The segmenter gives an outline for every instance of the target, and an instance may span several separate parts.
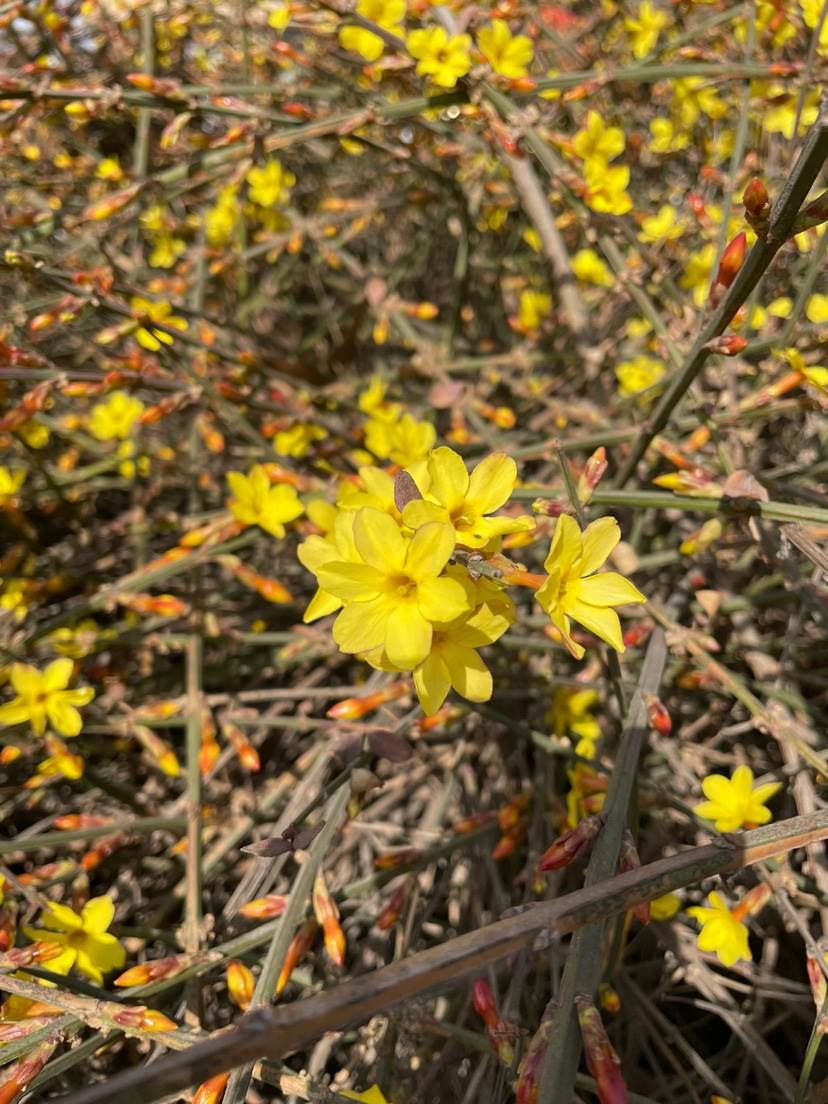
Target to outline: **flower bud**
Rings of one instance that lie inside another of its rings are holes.
[[[242,962],[234,959],[228,962],[226,972],[227,989],[232,1001],[243,1011],[247,1011],[252,998],[255,986],[255,980],[251,970]]]
[[[230,1076],[230,1072],[225,1072],[217,1075],[202,1083],[197,1089],[193,1097],[193,1104],[218,1104],[222,1097]]]
[[[499,1016],[493,992],[487,980],[478,977],[472,985],[472,1000],[474,1009],[488,1027],[496,1024]]]
[[[558,837],[544,853],[538,864],[538,869],[542,871],[556,870],[569,865],[575,860],[588,852],[603,827],[606,817],[599,813],[582,819],[574,828]]]
[[[137,1029],[148,1032],[171,1031],[177,1030],[178,1025],[161,1012],[140,1005],[132,1006],[125,1006],[109,1005],[112,1009],[112,1019],[123,1027]]]
[[[742,231],[726,247],[721,258],[713,287],[729,288],[732,284],[742,266],[746,255],[747,241],[746,233]],[[711,299],[713,294],[711,289]]]
[[[496,814],[489,812],[479,812],[456,821],[452,823],[451,828],[452,832],[459,835],[467,834],[494,822],[496,818]]]
[[[669,736],[672,730],[672,721],[669,713],[661,701],[656,695],[650,694],[644,695],[644,703],[647,710],[648,718],[650,724],[654,730],[665,736]]]
[[[286,986],[294,969],[304,958],[312,946],[318,930],[318,925],[315,918],[310,918],[301,926],[289,945],[276,985],[275,995],[279,996]]]
[[[602,1009],[614,1015],[620,1011],[621,1005],[621,1000],[619,995],[615,989],[607,983],[600,983],[598,989],[598,998]]]
[[[375,857],[374,862],[375,869],[388,871],[394,870],[413,862],[419,859],[422,855],[422,850],[415,848],[406,848],[393,852],[385,852]]]
[[[327,887],[323,873],[319,870],[315,879],[312,894],[312,902],[315,916],[318,923],[322,926],[325,948],[331,960],[337,967],[342,968],[345,963],[346,939],[339,921],[339,910]]]
[[[412,884],[410,879],[406,879],[393,893],[377,918],[377,927],[382,931],[386,931],[395,926],[399,919],[406,902]]]
[[[132,987],[174,976],[193,963],[193,957],[188,955],[173,955],[132,967],[117,977],[114,981],[115,987]]]
[[[551,1000],[545,1009],[537,1030],[530,1041],[519,1066],[517,1082],[515,1088],[515,1104],[538,1104],[538,1084],[548,1045],[556,1002]]]
[[[528,808],[531,802],[531,790],[524,790],[498,811],[497,816],[499,826],[502,832],[506,832],[517,825],[523,814]]]
[[[712,352],[727,356],[735,356],[744,351],[748,343],[745,338],[737,335],[727,335],[714,338],[704,346]]]
[[[579,478],[577,486],[577,497],[581,504],[585,505],[590,501],[595,490],[606,472],[608,465],[605,448],[601,446],[589,457]]]
[[[499,861],[506,858],[514,853],[525,834],[527,829],[527,824],[525,819],[520,821],[513,827],[503,834],[491,852],[491,856],[494,860]]]
[[[80,221],[99,221],[112,217],[135,199],[144,186],[144,182],[138,182],[119,192],[111,195],[101,201],[88,206],[81,214]],[[66,111],[72,105],[67,105]]]
[[[240,914],[249,919],[270,919],[279,917],[284,913],[287,903],[287,896],[275,894],[269,894],[246,903],[240,909]]]
[[[588,1068],[596,1083],[596,1091],[600,1104],[627,1104],[629,1098],[626,1086],[621,1073],[619,1060],[608,1038],[599,1012],[588,996],[582,995],[575,998],[575,1004]]]
[[[21,1094],[41,1071],[51,1056],[57,1045],[57,1041],[43,1042],[36,1047],[26,1056],[4,1070],[2,1083],[0,1083],[0,1104],[9,1104]]]
[[[746,186],[742,198],[748,220],[752,224],[767,214],[769,203],[768,191],[763,181],[757,177],[753,177]]]

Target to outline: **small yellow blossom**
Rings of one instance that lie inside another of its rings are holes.
[[[545,318],[549,316],[551,309],[551,298],[549,294],[531,289],[523,289],[519,296],[518,319],[522,328],[527,333],[538,329]]]
[[[116,938],[108,932],[114,916],[114,904],[109,897],[103,896],[88,900],[79,913],[66,905],[51,902],[40,919],[46,929],[24,928],[26,935],[33,940],[61,944],[65,949],[64,953],[48,963],[50,971],[65,973],[74,965],[79,971],[98,985],[102,984],[104,974],[124,965],[127,955]]]
[[[661,33],[671,22],[670,18],[666,12],[654,6],[650,0],[643,0],[638,9],[636,17],[628,17],[624,19],[624,27],[630,43],[634,57],[638,59],[643,58],[653,50]]]
[[[405,507],[402,515],[405,525],[416,529],[432,520],[452,525],[456,542],[468,548],[482,548],[493,538],[510,533],[532,530],[535,523],[531,517],[488,516],[505,504],[511,495],[517,478],[517,468],[514,460],[502,453],[495,453],[482,460],[469,475],[461,456],[450,448],[443,446],[431,452],[428,458],[430,487],[423,498],[411,500]]]
[[[50,438],[50,431],[48,426],[44,424],[36,418],[29,418],[20,426],[16,430],[17,435],[32,449],[41,449],[48,445]]]
[[[301,458],[306,455],[314,442],[325,439],[328,432],[320,426],[306,422],[298,422],[288,428],[277,432],[274,437],[273,444],[275,452],[281,456],[296,458]]]
[[[805,25],[811,30],[815,30],[821,21],[821,27],[818,48],[819,53],[823,55],[828,53],[828,20],[822,21],[822,0],[799,0],[799,4]]]
[[[810,322],[819,325],[828,322],[828,294],[816,293],[809,297],[806,303],[805,312],[806,316]]]
[[[598,111],[590,110],[584,127],[575,134],[572,140],[572,149],[584,161],[608,162],[621,154],[625,147],[624,134],[620,127],[606,126]]]
[[[572,257],[571,264],[572,272],[578,280],[598,286],[611,287],[614,283],[614,276],[608,265],[597,253],[594,249],[586,248],[580,250]]]
[[[182,254],[186,251],[187,246],[185,241],[168,233],[162,233],[154,240],[152,249],[149,256],[149,263],[151,267],[166,268],[171,268]]]
[[[236,187],[231,185],[222,189],[219,193],[215,204],[208,208],[204,216],[205,232],[208,243],[213,246],[219,247],[226,244],[232,236],[240,216],[240,208]]]
[[[789,317],[793,308],[793,301],[791,297],[787,296],[782,296],[771,301],[766,308],[769,315],[773,317],[785,319]]]
[[[619,392],[622,397],[627,397],[640,394],[657,384],[663,376],[665,369],[663,362],[654,358],[644,355],[638,355],[631,359],[616,364],[615,373],[619,383]]]
[[[516,80],[526,76],[533,57],[533,46],[531,40],[525,35],[513,35],[507,22],[502,19],[494,19],[491,23],[480,30],[477,37],[477,46],[495,73],[512,80]]]
[[[745,827],[749,828],[768,823],[772,820],[772,814],[765,804],[781,789],[781,783],[771,783],[755,786],[753,773],[749,767],[741,765],[734,770],[730,779],[720,774],[712,774],[705,777],[702,783],[702,789],[708,800],[696,805],[694,811],[702,818],[712,821],[719,832],[731,832]]]
[[[374,375],[367,388],[358,395],[358,403],[360,410],[374,420],[391,423],[397,421],[402,411],[400,404],[388,401],[385,397],[389,384],[378,375]]]
[[[684,274],[680,280],[680,286],[687,289],[692,289],[694,302],[697,307],[702,307],[707,297],[711,274],[716,257],[716,246],[712,243],[708,243],[700,250],[690,254],[685,266]]]
[[[619,618],[612,606],[646,602],[645,596],[630,582],[616,572],[596,573],[620,540],[620,529],[615,519],[607,517],[594,521],[582,532],[574,519],[564,514],[557,521],[550,549],[544,564],[549,577],[537,593],[537,599],[560,633],[567,648],[576,660],[583,657],[585,649],[571,638],[570,621],[574,620],[599,637],[620,653],[625,650]]]
[[[684,129],[692,129],[703,113],[712,119],[718,119],[728,111],[727,104],[719,98],[716,88],[710,84],[705,84],[702,77],[677,78],[671,82],[672,98],[671,107],[674,115]]]
[[[433,622],[451,622],[469,609],[466,591],[457,580],[440,576],[455,546],[454,531],[450,525],[434,522],[422,526],[408,539],[387,514],[367,507],[358,511],[354,520],[354,542],[362,563],[332,562],[319,567],[317,577],[321,587],[345,603],[333,627],[334,639],[344,653],[362,653],[381,648],[394,668],[410,670],[423,663],[432,647]]]
[[[6,582],[0,595],[0,609],[7,611],[17,623],[23,621],[27,615],[31,592],[30,584],[24,579],[13,579]]]
[[[655,899],[650,902],[650,914],[651,920],[658,922],[665,921],[670,919],[677,914],[681,906],[681,900],[676,893],[671,892]]]
[[[290,21],[290,7],[289,3],[283,2],[275,5],[268,13],[267,22],[270,27],[276,30],[281,31],[287,27]]]
[[[670,203],[661,206],[656,215],[645,217],[641,223],[641,231],[638,236],[640,241],[651,243],[676,240],[685,232],[686,226],[677,216],[675,208]]]
[[[124,172],[117,157],[108,157],[102,159],[98,164],[96,170],[96,176],[100,179],[106,180],[114,182],[118,182],[124,179]]]
[[[6,503],[17,494],[24,482],[27,474],[25,470],[21,469],[13,470],[0,464],[0,507]]]
[[[90,433],[97,439],[101,441],[126,439],[131,433],[135,423],[144,411],[144,405],[140,400],[124,391],[115,391],[105,400],[92,407],[88,425]]]
[[[471,39],[468,34],[459,34],[450,37],[443,27],[438,26],[412,31],[406,41],[408,50],[417,61],[417,73],[422,76],[430,77],[436,85],[445,88],[453,88],[458,79],[466,75],[471,67],[471,59],[470,55]]]
[[[651,137],[648,148],[651,152],[663,154],[678,152],[688,147],[690,137],[686,132],[677,128],[671,119],[664,117],[656,117],[650,123],[650,131]]]
[[[46,730],[47,721],[60,734],[67,737],[77,736],[82,727],[82,719],[77,707],[86,705],[95,697],[93,688],[86,687],[69,690],[67,686],[73,674],[74,664],[68,657],[52,661],[42,672],[29,664],[13,663],[9,678],[17,697],[0,707],[0,725],[15,725],[28,721],[36,735],[42,736]]]
[[[698,949],[707,952],[714,952],[723,966],[730,967],[740,960],[751,961],[752,957],[748,940],[748,930],[745,924],[730,910],[721,894],[714,891],[708,897],[708,907],[694,906],[687,909],[688,914],[703,926],[698,938]]]
[[[228,472],[227,481],[234,497],[227,503],[232,514],[239,521],[247,525],[257,525],[275,537],[282,538],[285,534],[285,524],[302,515],[303,507],[294,488],[285,484],[271,486],[265,468],[261,465],[255,465],[246,477],[240,472]]]
[[[600,735],[600,727],[592,712],[599,699],[598,692],[592,689],[583,689],[562,687],[555,691],[547,719],[556,738],[562,739],[570,734],[593,741],[597,740]]]
[[[255,166],[248,171],[246,178],[249,188],[250,197],[253,202],[264,208],[268,208],[285,204],[289,201],[291,188],[295,183],[295,177],[293,173],[285,169],[278,159],[272,158],[262,166]]]
[[[162,345],[171,345],[173,341],[172,335],[155,327],[154,323],[169,328],[184,331],[189,328],[186,319],[172,315],[172,305],[164,300],[152,301],[139,297],[133,297],[130,301],[131,309],[139,324],[135,331],[136,340],[144,348],[150,351],[158,351]]]
[[[628,213],[632,208],[632,200],[626,190],[629,183],[630,171],[627,166],[610,166],[600,160],[591,160],[584,163],[584,176],[586,184],[584,199],[587,205],[596,212],[618,215]]]
[[[402,23],[406,13],[405,0],[359,0],[356,9],[356,13],[378,26],[399,36],[403,33]],[[356,26],[344,26],[339,32],[339,42],[343,48],[357,53],[368,62],[377,61],[381,56],[386,45],[381,37],[368,29]]]
[[[426,456],[433,446],[436,439],[435,427],[429,422],[419,422],[410,414],[405,414],[400,420],[390,423],[372,419],[365,424],[365,444],[372,454],[380,459],[387,459],[402,467],[407,467]]]

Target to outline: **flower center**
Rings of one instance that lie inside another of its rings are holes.
[[[399,575],[391,576],[388,581],[388,589],[398,597],[403,599],[412,597],[416,589],[417,583],[407,575],[401,574]]]

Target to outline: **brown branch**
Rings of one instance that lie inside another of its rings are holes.
[[[516,914],[294,1004],[260,1010],[242,1018],[235,1029],[153,1064],[123,1073],[110,1080],[61,1098],[67,1104],[148,1104],[230,1068],[264,1057],[279,1058],[307,1046],[325,1033],[361,1023],[408,1000],[435,992],[533,945],[538,937],[563,934],[628,910],[632,906],[718,874],[732,873],[769,857],[828,838],[828,809],[791,819],[692,848],[554,900],[531,905]]]

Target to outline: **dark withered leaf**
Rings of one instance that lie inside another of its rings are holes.
[[[296,833],[293,839],[293,850],[303,850],[307,849],[316,837],[322,831],[325,822],[323,821],[316,825],[304,827]]]
[[[394,485],[394,499],[397,509],[401,512],[410,501],[420,499],[422,496],[412,476],[407,472],[403,470],[396,474]]]
[[[274,857],[292,850],[291,842],[283,837],[274,837],[263,841],[243,847],[241,851],[260,857]]]
[[[386,730],[372,731],[368,737],[369,745],[373,754],[380,758],[383,758],[395,763],[404,762],[410,759],[413,753],[413,749],[407,740],[401,734]]]

